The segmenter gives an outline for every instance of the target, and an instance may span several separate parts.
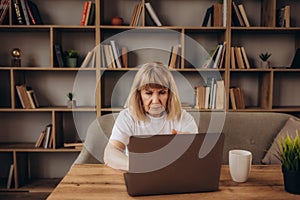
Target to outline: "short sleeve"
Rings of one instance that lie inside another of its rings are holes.
[[[128,109],[125,109],[120,112],[117,119],[116,120],[112,130],[112,134],[111,135],[110,140],[117,140],[121,142],[126,145],[127,145],[129,141],[129,137],[134,133],[134,120],[130,114]]]
[[[182,125],[181,130],[182,132],[197,133],[198,131],[198,127],[195,121],[195,120],[192,115],[185,110],[182,111],[181,122],[181,127]]]

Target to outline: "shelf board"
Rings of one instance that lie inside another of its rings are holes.
[[[253,26],[251,27],[233,27],[229,28],[234,32],[234,31],[253,32],[271,32],[272,34],[281,33],[292,33],[296,34],[296,31],[300,31],[300,27],[287,27],[289,28],[283,27],[265,27],[257,26]]]
[[[300,112],[300,106],[273,106],[272,110],[276,112]]]
[[[0,143],[0,152],[10,152],[14,151],[15,152],[78,152],[82,151],[80,149],[70,148],[59,148],[55,149],[49,148],[50,149],[39,148],[35,148],[34,145],[36,144],[32,143]]]
[[[223,71],[225,72],[226,70],[222,68],[223,69],[205,68],[176,68],[174,69],[170,69],[170,71],[175,71],[188,72],[205,71],[213,71],[217,72],[219,71]],[[138,71],[138,68],[134,67],[130,68],[130,67],[126,68],[100,68],[101,71]]]
[[[90,68],[72,67],[0,67],[0,69],[19,71],[96,71],[96,68]]]
[[[53,112],[51,111],[60,112],[95,112],[96,110],[96,108],[94,107],[84,107],[68,108],[65,106],[57,106],[53,107],[41,107],[32,109],[16,108],[0,108],[0,112]]]
[[[274,69],[268,69],[256,68],[252,68],[250,69],[230,69],[230,72],[270,72]]]

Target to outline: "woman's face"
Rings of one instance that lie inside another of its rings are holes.
[[[141,96],[144,109],[144,110],[152,116],[155,117],[160,117],[165,110],[167,105],[168,96],[169,98],[168,88],[154,88],[148,87],[141,90]]]

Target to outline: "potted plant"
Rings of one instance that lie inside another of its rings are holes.
[[[298,130],[296,130],[296,136],[293,138],[288,135],[288,134],[284,137],[278,141],[279,148],[279,152],[277,152],[277,156],[281,162],[284,181],[284,186],[286,191],[290,193],[296,194],[300,194],[300,142],[298,132]]]
[[[263,53],[259,54],[260,59],[262,60],[261,64],[261,68],[269,68],[270,66],[270,62],[268,60],[272,54],[267,52],[265,53]]]
[[[67,50],[69,51],[65,51],[66,66],[71,67],[77,67],[77,62],[79,54],[78,51],[74,50]]]
[[[68,101],[67,106],[68,108],[72,108],[76,107],[76,100],[74,98],[75,94],[74,96],[74,93],[70,92],[67,93]]]

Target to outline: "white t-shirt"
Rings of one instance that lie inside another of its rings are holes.
[[[131,115],[128,108],[121,111],[118,116],[116,120],[115,124],[112,130],[112,134],[110,138],[112,140],[117,140],[121,142],[126,145],[129,143],[129,137],[133,135],[144,135],[167,134],[171,134],[171,130],[174,129],[177,131],[181,132],[198,133],[198,128],[193,117],[189,113],[182,109],[181,118],[178,120],[168,120],[166,112],[162,117],[153,117],[149,116],[150,120],[146,122],[140,121],[135,120]]]

